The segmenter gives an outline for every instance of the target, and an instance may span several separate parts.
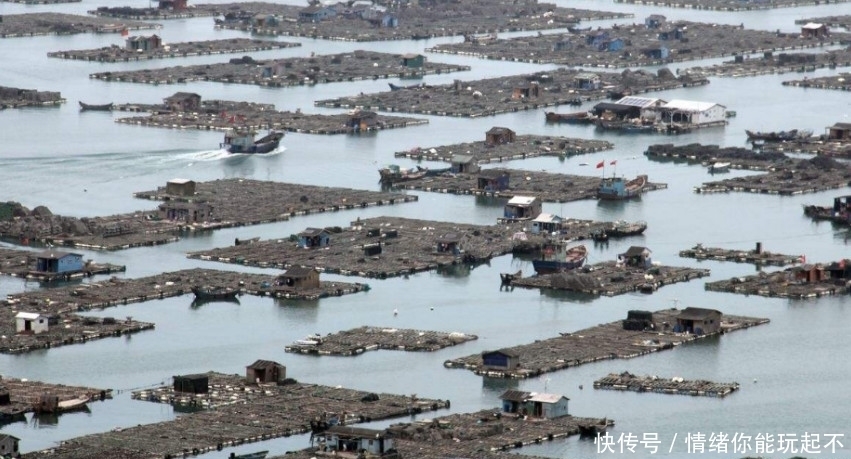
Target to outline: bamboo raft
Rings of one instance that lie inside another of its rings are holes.
[[[408,151],[396,152],[394,157],[403,157],[418,160],[451,162],[456,155],[472,156],[475,163],[481,164],[523,159],[541,156],[554,156],[563,157],[597,152],[612,149],[614,145],[608,141],[562,137],[531,135],[519,135],[511,142],[502,144],[492,145],[484,141],[473,142],[433,147],[416,148]]]
[[[169,58],[232,53],[244,53],[268,50],[288,48],[301,46],[300,43],[239,38],[228,39],[173,43],[140,53],[135,50],[113,46],[93,49],[57,51],[47,53],[48,57],[97,62],[124,62]]]
[[[805,269],[793,268],[789,268],[785,270],[771,273],[761,272],[755,275],[734,277],[730,279],[705,283],[705,289],[710,291],[793,299],[811,299],[835,295],[848,295],[851,291],[844,279],[832,279],[808,282],[797,277],[796,273],[804,273]],[[808,269],[813,267],[805,265],[801,267]]]
[[[791,8],[807,6],[844,3],[848,0],[782,0],[760,3],[746,2],[748,3],[732,3],[722,0],[615,0],[616,3],[623,3],[648,6],[682,8],[688,9],[731,12],[734,11],[752,11],[765,10],[779,8]]]
[[[136,30],[161,28],[159,24],[148,23],[140,21],[123,21],[118,24],[108,19],[78,15],[48,12],[39,13],[11,14],[4,14],[3,19],[0,23],[0,38],[23,37],[47,35],[66,35],[82,33],[119,33],[123,30]]]
[[[0,405],[0,421],[13,421],[22,420],[23,414],[34,412],[35,406],[43,395],[47,394],[58,397],[59,402],[74,400],[84,396],[92,401],[112,398],[112,390],[56,384],[14,378],[2,377],[0,381],[0,392],[8,392],[10,404]]]
[[[765,174],[733,178],[720,181],[708,182],[693,189],[697,193],[743,192],[789,196],[823,191],[851,186],[849,179],[851,175],[851,169],[848,165],[829,158],[816,156],[812,159],[789,161],[774,166],[771,171]]]
[[[363,326],[361,327],[323,336],[316,335],[292,344],[285,347],[285,352],[318,355],[355,356],[367,351],[379,349],[415,352],[432,352],[479,338],[475,335],[454,332],[450,333],[409,329],[399,329],[388,327],[373,327]]]
[[[739,389],[739,383],[720,383],[703,380],[685,380],[681,378],[660,378],[656,376],[647,376],[641,377],[626,372],[618,374],[613,373],[594,381],[594,389],[600,389],[615,390],[697,396],[724,397]]]
[[[740,263],[751,263],[760,266],[768,265],[771,266],[783,266],[798,263],[800,257],[791,255],[777,254],[760,250],[737,250],[709,247],[703,247],[700,243],[692,248],[678,252],[680,257],[703,260],[726,261]]]

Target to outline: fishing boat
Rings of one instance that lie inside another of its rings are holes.
[[[402,168],[397,165],[389,165],[389,166],[379,169],[380,178],[379,182],[387,184],[417,179],[425,177],[428,173],[428,168],[418,166],[408,169]]]
[[[647,227],[647,223],[643,221],[629,222],[623,220],[619,220],[614,223],[612,228],[606,231],[609,237],[623,237],[643,234]]]
[[[566,242],[562,241],[557,241],[546,244],[543,248],[541,259],[533,260],[533,268],[537,274],[547,274],[571,270],[582,266],[586,260],[587,256],[587,248],[583,245],[579,245],[568,248]]]
[[[253,452],[254,453],[239,454],[231,453],[228,459],[265,459],[269,452],[267,449],[263,451]]]
[[[239,293],[239,290],[227,287],[209,286],[193,286],[191,289],[197,300],[204,301],[213,301],[217,300],[226,301],[231,301],[235,299]]]
[[[647,183],[647,175],[640,175],[634,179],[627,181],[622,177],[615,177],[603,178],[597,190],[597,198],[604,200],[619,200],[630,199],[639,196],[642,192]]]
[[[395,91],[407,89],[414,89],[426,87],[424,85],[420,84],[405,86],[396,85],[392,83],[388,83],[389,87],[390,87],[391,91]]]
[[[293,345],[298,346],[314,346],[322,344],[322,336],[318,334],[309,335],[303,339],[298,340],[294,341]]]
[[[718,173],[729,172],[731,163],[727,162],[715,162],[708,167],[708,173]]]
[[[96,105],[98,104],[89,104],[79,101],[80,109],[82,111],[111,111],[114,105],[111,103]]]
[[[263,153],[268,153],[278,148],[280,141],[284,136],[284,132],[272,130],[265,136],[255,141],[256,132],[251,130],[235,129],[230,129],[225,134],[224,141],[219,145],[229,153],[244,153],[248,154]]]
[[[589,124],[594,121],[594,117],[587,110],[582,112],[576,112],[563,114],[554,112],[545,112],[547,122],[555,123],[582,124]]]
[[[41,396],[38,402],[34,404],[33,408],[36,413],[60,413],[87,409],[87,403],[91,401],[91,397],[87,395],[81,395],[75,398],[67,400],[60,400],[55,396],[47,394]]]
[[[830,221],[837,224],[847,224],[851,223],[851,196],[841,196],[834,198],[833,206],[804,205],[804,214],[814,220],[819,221]]]

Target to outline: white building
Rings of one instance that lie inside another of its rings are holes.
[[[25,312],[20,312],[15,316],[16,322],[16,333],[31,333],[36,334],[48,331],[48,318],[42,314]]]
[[[651,98],[632,96],[626,96],[615,102],[615,104],[639,108],[639,117],[643,120],[650,120],[654,121],[658,120],[659,114],[659,108],[667,103],[666,101],[658,98]]]
[[[681,100],[672,100],[659,107],[660,117],[661,122],[667,124],[683,124],[695,126],[722,125],[726,124],[726,107],[717,103]]]

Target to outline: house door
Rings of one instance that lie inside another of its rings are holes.
[[[25,320],[24,323],[24,331],[32,331],[32,321],[28,320]]]

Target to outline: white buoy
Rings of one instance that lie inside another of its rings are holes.
[[[398,314],[398,309],[394,309],[393,314],[395,316],[399,315]]]
[[[753,382],[756,383],[757,383],[757,378],[754,378]]]

